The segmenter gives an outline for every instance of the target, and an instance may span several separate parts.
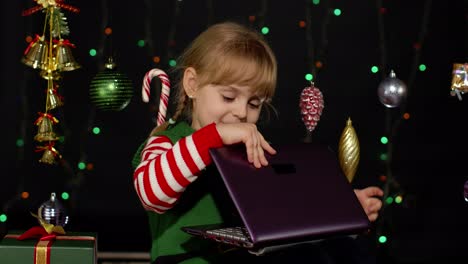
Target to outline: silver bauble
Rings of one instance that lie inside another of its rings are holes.
[[[389,76],[380,83],[378,87],[378,96],[381,103],[385,106],[389,108],[399,107],[406,98],[407,92],[407,87],[404,82],[397,78],[393,70],[391,70]]]
[[[467,203],[468,201],[468,181],[466,181],[464,185],[464,198]]]
[[[46,222],[55,226],[60,226],[64,227],[68,222],[69,219],[65,208],[62,204],[56,197],[56,193],[51,193],[50,199],[47,201],[41,204],[38,210],[38,215]]]

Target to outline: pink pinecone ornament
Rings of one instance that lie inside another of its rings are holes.
[[[301,91],[300,101],[299,105],[303,122],[306,128],[309,132],[313,131],[317,125],[317,124],[320,119],[324,105],[323,96],[320,90],[312,84],[310,87],[306,87]]]

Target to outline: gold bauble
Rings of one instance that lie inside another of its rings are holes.
[[[351,120],[352,119],[348,118],[346,125],[341,135],[339,143],[339,159],[340,165],[343,171],[349,182],[352,182],[353,179],[357,170],[360,158],[360,150],[359,141]]]

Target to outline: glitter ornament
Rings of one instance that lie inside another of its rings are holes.
[[[324,103],[323,96],[320,90],[311,83],[311,87],[305,87],[302,91],[300,97],[300,101],[299,105],[303,123],[308,131],[311,132],[315,129],[320,118],[324,107]]]
[[[339,162],[342,169],[349,182],[352,182],[358,167],[360,158],[360,147],[358,138],[355,130],[353,126],[350,118],[347,119],[346,125],[341,135],[339,142]]]
[[[462,63],[454,63],[453,66],[452,79],[450,95],[454,96],[456,95],[461,102],[462,98],[461,95],[468,92],[468,63],[460,64]]]
[[[123,73],[118,71],[116,65],[111,58],[105,65],[105,70],[99,73],[91,80],[89,92],[90,98],[93,104],[99,109],[105,111],[119,111],[124,109],[130,102],[133,95],[133,85],[131,80]]]

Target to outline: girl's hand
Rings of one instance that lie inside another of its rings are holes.
[[[378,216],[378,213],[382,206],[382,202],[380,198],[384,194],[382,190],[378,187],[374,186],[372,186],[362,189],[355,189],[354,191],[356,195],[368,217],[368,219],[372,222],[376,220]]]
[[[254,165],[257,168],[268,165],[268,162],[265,156],[265,151],[271,154],[276,154],[276,150],[272,148],[268,142],[264,138],[257,128],[255,124],[247,123],[234,123],[230,124],[218,124],[216,125],[218,132],[221,137],[223,144],[228,145],[239,143],[244,143],[246,147],[248,161]]]

